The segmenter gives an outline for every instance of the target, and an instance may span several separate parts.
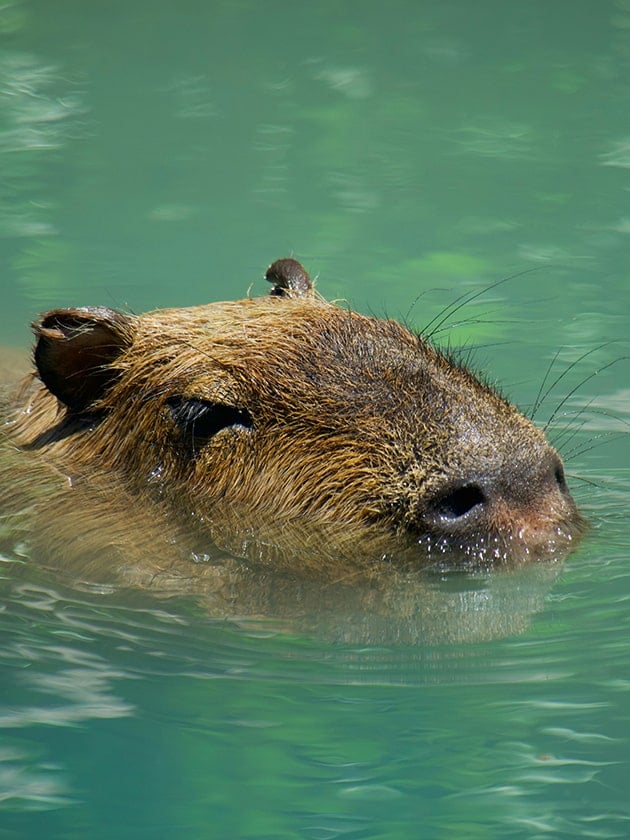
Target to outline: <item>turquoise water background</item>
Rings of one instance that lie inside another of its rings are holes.
[[[52,306],[97,304],[140,311],[268,292],[262,276],[270,261],[292,253],[306,264],[326,298],[346,298],[359,311],[401,317],[421,329],[461,295],[485,292],[451,315],[436,339],[473,348],[474,360],[526,411],[544,394],[537,416],[565,457],[573,490],[593,526],[588,539],[567,562],[523,633],[471,644],[359,646],[212,622],[194,605],[123,592],[107,595],[71,589],[34,571],[14,577],[8,563],[0,584],[0,838],[251,838],[264,839],[630,837],[630,589],[628,328],[630,321],[630,2],[626,0],[371,2],[212,0],[11,0],[0,7],[0,250],[3,344],[27,347],[32,317]]]

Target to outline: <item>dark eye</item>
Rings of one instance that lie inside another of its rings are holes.
[[[199,448],[217,433],[223,429],[231,427],[242,427],[248,429],[253,428],[253,422],[248,410],[220,403],[215,403],[195,398],[187,398],[179,396],[173,396],[167,399],[166,403],[170,410],[171,416],[179,429],[182,441],[190,450],[192,455],[196,456]]]

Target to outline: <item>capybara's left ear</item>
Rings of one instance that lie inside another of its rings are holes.
[[[82,411],[101,396],[118,374],[110,365],[120,354],[132,344],[135,330],[134,318],[103,307],[88,307],[84,308],[54,310],[45,314],[33,326],[36,338],[34,357],[39,377],[52,394],[73,411]]]

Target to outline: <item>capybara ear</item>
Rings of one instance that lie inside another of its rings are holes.
[[[34,354],[35,362],[39,376],[49,391],[73,411],[82,411],[101,396],[119,373],[109,365],[132,343],[134,335],[134,323],[131,317],[103,307],[87,307],[83,308],[54,310],[45,314],[33,326],[37,340]]]
[[[304,267],[296,260],[292,258],[282,258],[277,260],[269,266],[265,274],[265,279],[274,285],[269,295],[285,297],[313,297],[313,286],[310,276]]]

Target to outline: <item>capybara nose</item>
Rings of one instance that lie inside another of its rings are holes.
[[[527,453],[519,455],[515,452],[514,459],[498,464],[496,469],[484,472],[474,471],[462,478],[450,482],[433,495],[426,507],[426,525],[431,532],[446,536],[457,536],[471,530],[488,529],[495,530],[509,520],[511,532],[517,533],[531,521],[544,498],[551,507],[559,510],[571,503],[561,458],[550,448],[537,459],[530,459]]]
[[[487,504],[489,496],[484,490],[481,482],[466,480],[451,485],[445,490],[438,494],[429,505],[428,518],[433,520],[436,527],[456,527],[461,524],[468,523],[474,518],[479,518],[483,513],[483,509]]]

